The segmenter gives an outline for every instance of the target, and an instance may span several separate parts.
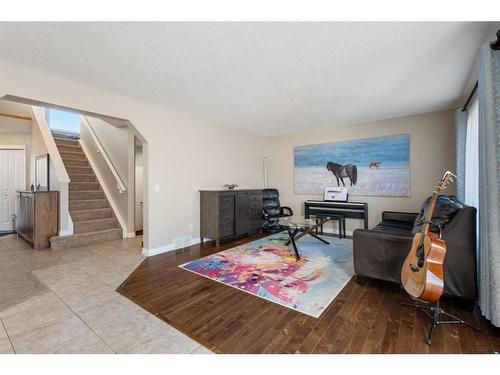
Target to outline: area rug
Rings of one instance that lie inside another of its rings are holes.
[[[310,236],[306,236],[297,241],[302,260],[297,261],[291,248],[284,245],[289,236],[285,233],[279,233],[258,240],[180,265],[179,267],[210,279],[311,316],[318,318],[351,278],[353,274],[352,251],[352,241],[347,239],[340,239],[329,237],[324,237],[331,245],[325,244]]]

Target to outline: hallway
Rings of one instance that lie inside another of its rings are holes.
[[[23,239],[17,239],[15,235],[0,236],[0,353],[211,353],[208,350],[114,291],[145,258],[140,253],[141,237],[125,240],[108,241],[100,244],[60,250],[33,250]]]

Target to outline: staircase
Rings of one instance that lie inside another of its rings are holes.
[[[50,238],[51,248],[56,249],[66,248],[91,244],[104,241],[122,238],[122,230],[98,181],[78,141],[70,139],[53,137],[71,181],[69,185],[69,210],[73,223],[74,234],[67,236],[55,236]]]

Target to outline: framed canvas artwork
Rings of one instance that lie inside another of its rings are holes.
[[[346,187],[349,195],[377,196],[390,196],[401,197],[410,196],[410,177],[409,148],[410,142],[408,134],[398,135],[310,145],[295,146],[294,151],[295,194],[324,194],[326,187]]]

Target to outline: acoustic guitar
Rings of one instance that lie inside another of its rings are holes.
[[[409,295],[419,300],[431,303],[438,302],[443,292],[444,284],[444,261],[447,249],[446,243],[437,234],[430,231],[430,226],[438,196],[456,176],[448,170],[443,176],[434,189],[432,196],[425,212],[423,224],[420,232],[415,234],[410,251],[403,265],[401,273],[401,281],[402,285]]]

